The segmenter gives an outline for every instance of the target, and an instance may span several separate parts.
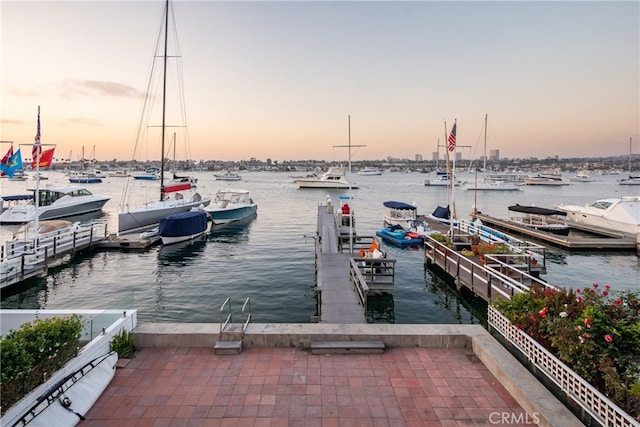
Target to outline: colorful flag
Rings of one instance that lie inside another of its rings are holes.
[[[453,151],[455,150],[456,142],[456,127],[457,123],[455,121],[448,139],[448,151],[452,152]]]
[[[13,144],[2,158],[0,161],[0,164],[5,165],[9,164],[8,163],[9,158],[13,155]],[[2,171],[0,171],[0,176],[4,176],[6,174]]]
[[[50,167],[53,162],[53,157],[55,148],[50,148],[52,149],[44,150],[40,155],[40,160],[39,167],[42,168]],[[32,161],[31,166],[32,168],[36,168],[36,159],[35,157]]]
[[[4,173],[10,178],[14,176],[14,172],[23,168],[22,159],[20,149],[19,149],[10,157],[9,157],[6,163],[0,163],[0,170]]]
[[[33,147],[32,152],[32,166],[33,164],[34,166],[37,161],[38,154],[40,153],[41,147],[41,139],[40,116],[40,107],[38,107],[37,126],[37,133],[36,133]]]

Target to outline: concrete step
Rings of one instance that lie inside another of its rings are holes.
[[[385,344],[381,341],[319,341],[317,342],[312,342],[310,347],[312,354],[377,354],[384,353],[385,349]]]
[[[219,355],[230,354],[239,354],[242,349],[242,340],[229,340],[227,341],[217,341],[214,347],[214,353]]]

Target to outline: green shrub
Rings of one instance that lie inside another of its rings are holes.
[[[25,395],[44,382],[57,370],[61,368],[76,355],[82,328],[82,324],[79,316],[73,315],[68,317],[60,317],[44,319],[37,319],[23,325],[18,329],[11,331],[0,339],[0,359],[2,363],[0,386],[0,403],[3,413]]]
[[[133,336],[126,329],[122,329],[119,334],[113,337],[110,343],[110,349],[117,352],[119,358],[130,358],[134,355],[135,349],[133,342]]]

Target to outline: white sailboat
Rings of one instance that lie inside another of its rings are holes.
[[[631,169],[632,157],[632,137],[629,140],[629,155],[628,178],[621,179],[617,182],[621,185],[640,185],[640,173],[636,174],[637,175],[632,175]]]
[[[165,0],[164,28],[159,34],[164,37],[164,49],[162,53],[157,52],[160,43],[157,44],[155,58],[162,58],[162,114],[161,137],[161,161],[159,181],[160,185],[160,195],[159,200],[147,203],[135,208],[130,208],[128,202],[131,192],[129,186],[125,186],[121,211],[118,215],[118,234],[124,234],[143,231],[156,227],[162,217],[188,211],[194,208],[203,208],[209,205],[211,199],[203,199],[198,193],[194,193],[190,199],[186,199],[181,192],[190,189],[191,185],[165,185],[164,176],[164,161],[166,128],[167,90],[167,76],[168,48],[170,1]],[[152,97],[148,96],[145,100],[145,108],[143,108],[143,115],[151,110],[146,103],[151,101]],[[138,136],[144,134],[144,116],[139,125]],[[181,81],[181,73],[182,67],[178,67],[179,80]],[[152,69],[152,76],[156,63],[154,59],[154,65]],[[170,193],[174,193],[174,198],[170,197]],[[171,55],[175,57],[179,59],[179,55]],[[174,27],[173,35],[177,34]],[[148,87],[151,87],[151,79]]]
[[[500,178],[502,175],[492,174],[494,175],[487,174],[486,164],[487,154],[486,150],[487,146],[487,114],[485,114],[484,129],[484,142],[483,165],[484,178],[480,181],[476,181],[467,187],[467,190],[490,191],[517,191],[521,189],[516,185],[508,180]]]

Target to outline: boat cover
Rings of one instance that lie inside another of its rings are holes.
[[[522,206],[518,204],[507,207],[508,210],[518,212],[530,214],[550,216],[548,215],[556,215],[567,216],[566,212],[558,210],[539,207],[533,206]]]
[[[30,194],[28,195],[14,195],[2,196],[2,199],[6,201],[16,201],[33,199],[34,196]]]
[[[186,212],[180,213],[161,218],[159,224],[159,235],[165,237],[171,237],[188,236],[203,232],[207,227],[207,214],[203,211],[190,211]]]
[[[408,210],[416,210],[416,206],[408,204],[403,202],[393,201],[386,201],[382,204],[386,207],[395,209]]]
[[[444,219],[450,219],[450,211],[448,206],[446,207],[438,206],[434,211],[432,214],[433,217]]]

